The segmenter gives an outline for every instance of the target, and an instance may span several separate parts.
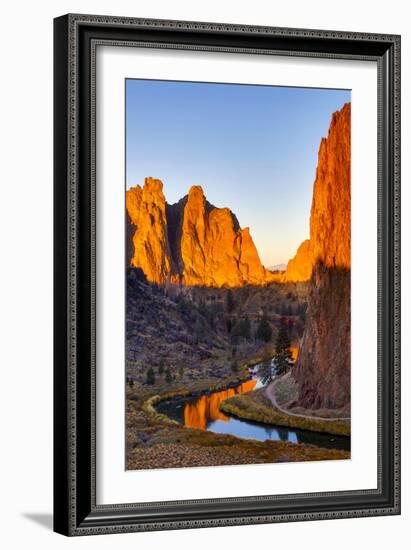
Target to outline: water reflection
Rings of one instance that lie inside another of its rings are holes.
[[[299,349],[298,345],[294,345],[296,344],[290,346],[291,356],[293,362],[297,361]]]
[[[216,433],[227,434],[246,439],[281,441],[286,441],[294,443],[307,443],[320,447],[350,450],[350,438],[295,429],[264,424],[241,419],[226,415],[219,409],[221,402],[230,397],[256,389],[264,385],[264,375],[271,362],[257,365],[250,371],[252,378],[235,387],[210,393],[206,393],[193,397],[178,397],[165,401],[160,402],[156,407],[159,412],[167,415],[186,427],[211,431]]]
[[[186,403],[183,410],[184,425],[191,428],[203,429],[206,430],[210,423],[219,420],[227,422],[232,418],[224,414],[219,408],[221,402],[230,397],[253,390],[256,386],[258,380],[251,379],[234,388],[229,388],[222,391],[215,392],[209,395],[203,395],[193,402]]]

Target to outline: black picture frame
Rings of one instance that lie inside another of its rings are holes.
[[[70,14],[54,19],[54,361],[54,531],[68,536],[168,529],[173,529],[400,514],[400,36],[391,35],[282,28]],[[359,490],[325,493],[229,498],[205,500],[96,506],[95,393],[95,324],[96,320],[95,267],[96,230],[95,225],[95,50],[100,43],[155,46],[196,50],[369,60],[377,61],[378,68],[378,244],[378,359],[378,488],[374,490]]]

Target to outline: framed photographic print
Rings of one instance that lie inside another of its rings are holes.
[[[55,274],[54,529],[65,536],[395,514],[400,513],[400,36],[81,15],[65,15],[54,20],[55,40]]]

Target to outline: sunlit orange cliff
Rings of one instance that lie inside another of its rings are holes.
[[[262,264],[248,228],[241,228],[237,218],[229,208],[217,208],[208,202],[201,186],[193,186],[185,197],[171,206],[165,200],[162,181],[146,177],[143,188],[137,185],[126,192],[127,264],[141,269],[149,281],[159,284],[181,284],[189,286],[224,287],[239,287],[247,285],[265,285],[273,281],[282,282],[308,281],[308,303],[305,325],[293,374],[299,388],[299,396],[295,404],[308,408],[350,408],[350,323],[351,211],[350,206],[351,106],[348,102],[341,110],[333,114],[327,138],[323,138],[320,144],[311,206],[309,239],[302,243],[283,274],[270,273]]]
[[[219,420],[228,421],[229,417],[220,410],[220,404],[225,400],[235,395],[245,393],[253,390],[256,384],[256,380],[248,380],[235,387],[226,389],[219,392],[215,392],[210,395],[203,395],[194,403],[189,403],[184,406],[184,425],[188,427],[200,429],[206,429],[209,422]]]
[[[298,282],[307,281],[311,278],[313,263],[310,242],[307,238],[298,248],[295,256],[291,259],[289,261],[283,276],[281,280],[284,282]]]
[[[310,218],[310,237],[305,254],[305,267],[311,264],[311,270],[306,325],[294,374],[300,388],[299,405],[311,408],[349,408],[350,398],[350,288],[351,244],[350,172],[351,108],[350,104],[345,104],[341,110],[333,114],[327,138],[323,139],[320,145],[316,175],[314,186]],[[296,266],[289,262],[287,271],[296,270]],[[301,273],[303,267],[299,266],[297,271]]]
[[[248,228],[241,228],[236,217],[229,208],[216,208],[207,201],[202,188],[198,186],[191,187],[188,194],[176,204],[170,205],[166,203],[161,180],[146,177],[143,188],[137,185],[126,192],[127,226],[127,259],[129,264],[142,269],[149,281],[159,284],[178,283],[189,286],[230,287],[240,287],[247,284],[263,285],[275,280],[276,276],[264,268],[262,264]]]

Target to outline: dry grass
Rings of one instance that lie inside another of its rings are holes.
[[[316,418],[310,418],[288,415],[275,407],[273,405],[264,394],[266,388],[261,388],[258,390],[230,398],[221,403],[220,408],[225,413],[241,418],[257,422],[274,425],[331,434],[349,436],[350,434],[350,422],[336,419],[331,420],[327,420]]]
[[[182,390],[176,382],[171,385],[161,384],[151,387],[136,384],[131,388],[127,388],[127,469],[142,469],[252,464],[283,462],[348,459],[351,453],[342,450],[326,449],[304,444],[296,444],[280,441],[261,441],[242,439],[230,435],[218,434],[208,431],[186,428],[156,411],[155,404],[160,400],[179,395],[185,395],[209,389],[217,390],[222,388],[221,381],[209,380],[192,382],[190,389]],[[238,375],[232,378],[232,383],[239,379]],[[224,387],[231,381],[227,380]]]

